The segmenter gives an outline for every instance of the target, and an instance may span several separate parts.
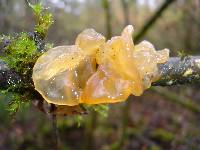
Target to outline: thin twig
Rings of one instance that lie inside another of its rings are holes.
[[[52,141],[54,141],[54,147],[53,145],[54,149],[54,150],[58,150],[59,148],[59,144],[58,146],[59,142],[59,135],[57,125],[57,118],[56,114],[52,113],[51,115],[52,125],[52,130],[53,128],[52,132],[53,130],[52,137]],[[51,112],[55,109],[55,105],[53,104],[51,104],[50,111]]]
[[[111,20],[111,13],[110,4],[109,0],[102,0],[102,3],[105,15],[106,30],[106,38],[109,39],[110,39],[112,35]]]

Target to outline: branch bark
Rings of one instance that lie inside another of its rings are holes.
[[[196,83],[194,84],[200,83],[200,56],[188,56],[184,58],[176,57],[174,57],[170,58],[168,62],[165,63],[158,66],[159,68],[159,72],[160,76],[159,80],[158,80],[151,85],[156,86],[167,86],[181,84],[189,84]]]
[[[200,83],[200,56],[188,56],[184,58],[176,57],[171,57],[168,62],[165,63],[158,66],[159,70],[159,74],[160,76],[159,80],[156,81],[151,84],[154,86],[168,86],[180,84],[195,84]],[[9,82],[10,80],[14,80],[16,82],[20,82],[20,76],[18,75],[13,71],[9,69],[5,63],[1,60],[0,61],[0,90],[5,89],[9,86]]]

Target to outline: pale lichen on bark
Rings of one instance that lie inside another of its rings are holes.
[[[167,86],[181,84],[187,84],[196,83],[194,84],[200,83],[200,56],[188,56],[183,58],[177,57],[171,57],[168,62],[165,63],[158,66],[159,68],[160,76],[159,80],[158,80],[151,85],[158,86]]]

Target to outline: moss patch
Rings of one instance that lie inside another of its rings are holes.
[[[34,33],[22,32],[12,36],[6,36],[4,35],[0,36],[0,59],[6,62],[9,68],[15,72],[20,76],[20,81],[16,82],[12,80],[7,81],[9,86],[6,90],[0,91],[0,93],[4,93],[2,94],[7,95],[13,94],[10,98],[11,100],[8,105],[8,110],[13,113],[17,112],[21,106],[32,99],[34,95],[34,88],[32,80],[32,69],[37,59],[45,50],[51,44],[46,44],[47,47],[41,46],[46,36],[49,29],[53,22],[53,18],[51,13],[47,12],[43,5],[40,3],[34,5],[30,4],[29,5],[32,9],[36,19],[36,23]]]

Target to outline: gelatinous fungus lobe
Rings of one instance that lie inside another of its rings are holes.
[[[84,87],[86,82],[89,78],[96,70],[96,64],[94,56],[93,56],[98,49],[99,45],[105,42],[105,38],[101,35],[97,33],[92,29],[87,29],[81,33],[77,38],[76,45],[68,46],[59,46],[51,49],[42,55],[37,61],[33,69],[33,79],[36,90],[50,103],[61,105],[67,105],[71,106],[79,104],[80,96]],[[93,45],[89,44],[92,43]]]
[[[134,49],[133,54],[133,58],[137,67],[138,71],[139,72],[142,79],[143,89],[144,90],[150,87],[152,82],[157,80],[159,76],[159,74],[157,65],[166,62],[169,58],[169,51],[168,49],[164,49],[159,51],[156,51],[154,47],[150,42],[146,41],[142,41],[142,42],[135,46]]]

